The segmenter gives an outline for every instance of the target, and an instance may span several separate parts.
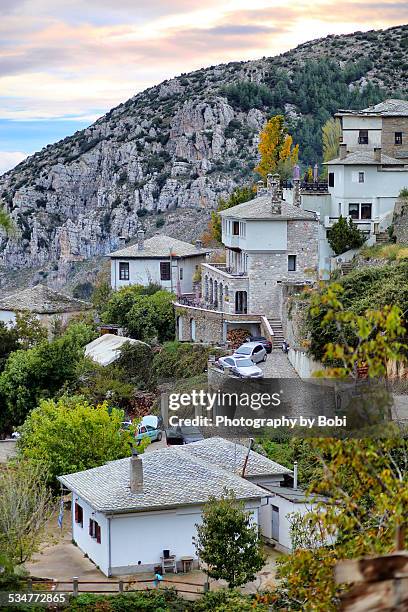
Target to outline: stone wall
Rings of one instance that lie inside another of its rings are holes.
[[[396,238],[397,243],[408,244],[408,198],[398,198],[395,204],[392,222],[393,230],[393,234]]]
[[[301,281],[307,278],[316,278],[318,264],[318,222],[313,220],[296,220],[287,222],[287,251],[250,253],[248,259],[249,293],[248,312],[262,312],[268,317],[280,318],[282,307],[282,294],[281,283],[287,280],[294,281]],[[296,270],[288,272],[288,255],[296,255]]]
[[[408,159],[408,117],[383,117],[382,132],[382,152],[392,157],[400,159]],[[395,145],[395,132],[402,132],[402,145]]]

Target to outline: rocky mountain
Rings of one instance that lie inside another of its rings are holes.
[[[142,92],[110,111],[88,128],[47,147],[27,159],[0,178],[0,197],[18,229],[12,236],[0,235],[0,282],[4,289],[23,277],[26,284],[47,278],[50,285],[61,286],[87,259],[103,255],[118,246],[119,235],[131,240],[140,224],[152,231],[161,231],[191,240],[203,232],[210,210],[237,185],[254,180],[253,169],[257,160],[258,135],[267,117],[277,112],[285,113],[291,131],[299,144],[302,164],[316,163],[321,155],[320,126],[339,107],[361,108],[391,95],[404,96],[408,83],[408,25],[387,30],[328,37],[303,44],[279,56],[252,61],[213,66],[174,78]],[[16,276],[15,269],[25,272]]]

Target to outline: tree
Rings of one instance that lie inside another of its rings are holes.
[[[131,452],[132,440],[131,432],[121,430],[121,423],[125,417],[122,410],[108,408],[107,402],[93,407],[80,397],[63,397],[58,400],[43,400],[28,416],[24,424],[20,429],[21,437],[18,442],[19,455],[44,465],[44,470],[50,483],[55,484],[55,477],[60,475],[88,469],[99,466],[109,461],[129,456]]]
[[[368,367],[368,376],[372,378],[384,377],[387,372],[387,364],[391,361],[405,361],[404,351],[408,348],[399,340],[404,337],[406,330],[403,325],[402,310],[397,306],[385,306],[380,310],[367,310],[363,315],[358,315],[351,311],[345,309],[341,299],[344,290],[341,285],[334,283],[326,287],[322,285],[322,290],[314,293],[311,300],[310,315],[318,318],[321,327],[333,324],[337,331],[337,341],[325,344],[322,362],[331,365],[319,374],[326,377],[352,377],[357,380],[359,367],[364,366]]]
[[[278,172],[282,178],[288,178],[287,174],[298,160],[298,155],[299,149],[298,145],[293,146],[293,141],[292,136],[290,136],[284,123],[284,119],[283,115],[276,115],[269,120],[261,132],[260,136],[259,151],[261,155],[261,159],[255,170],[265,180],[268,174]]]
[[[109,280],[99,279],[94,287],[93,292],[91,298],[92,303],[96,311],[99,313],[103,312],[112,294],[112,290]]]
[[[251,185],[244,186],[236,188],[227,199],[221,198],[219,199],[218,204],[217,211],[212,211],[207,233],[203,235],[203,242],[207,244],[213,240],[221,244],[222,236],[222,228],[221,219],[219,212],[233,207],[239,204],[252,200],[256,194],[255,187]]]
[[[198,535],[194,540],[198,556],[207,566],[206,572],[209,577],[226,580],[230,588],[242,585],[255,579],[255,574],[264,566],[264,557],[262,553],[256,525],[253,525],[250,512],[245,511],[243,502],[238,501],[233,493],[226,490],[223,496],[219,499],[212,497],[203,509],[201,524],[196,526]]]
[[[5,230],[6,234],[10,234],[13,230],[14,226],[13,222],[8,214],[0,202],[0,229]]]
[[[322,127],[323,160],[325,162],[330,161],[338,156],[339,150],[339,145],[342,132],[340,121],[336,118],[330,117]]]
[[[28,462],[22,461],[13,465],[7,464],[0,472],[0,556],[6,559],[9,571],[18,565],[25,563],[37,549],[42,539],[44,528],[55,507],[50,490],[44,482],[41,466]]]
[[[68,326],[64,335],[51,342],[45,341],[27,350],[18,350],[10,354],[3,371],[0,376],[0,401],[3,405],[0,414],[0,431],[5,432],[16,426],[21,425],[29,411],[36,406],[41,398],[51,397],[60,390],[63,385],[75,380],[77,364],[83,357],[83,348],[89,341],[95,337],[93,329],[82,323],[76,323]]]
[[[21,349],[28,349],[38,344],[47,339],[47,331],[35,314],[28,311],[24,311],[22,312],[16,313],[15,327],[18,335],[20,347]]]
[[[19,348],[17,331],[15,327],[8,328],[4,322],[0,322],[0,372],[2,371],[7,360],[10,354]]]
[[[341,214],[339,219],[327,232],[328,241],[335,254],[337,255],[341,254],[350,249],[356,249],[361,247],[364,243],[366,239],[362,231],[357,228],[350,217],[348,222]]]

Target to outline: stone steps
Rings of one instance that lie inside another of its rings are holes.
[[[269,319],[269,323],[273,331],[273,348],[281,348],[281,346],[285,338],[284,335],[282,327],[281,320],[279,319]]]
[[[383,232],[376,235],[376,244],[385,244],[390,243],[390,239],[388,234],[387,232]]]

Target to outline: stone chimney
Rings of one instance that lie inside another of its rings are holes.
[[[278,174],[274,174],[270,180],[271,202],[271,209],[273,214],[281,214],[281,202],[282,200],[280,190],[280,179]],[[268,177],[269,179],[269,174]]]
[[[300,187],[300,178],[293,178],[293,205],[299,207],[300,207],[301,202]]]
[[[347,144],[345,143],[340,143],[339,148],[339,155],[340,159],[344,159],[346,157],[347,153]]]
[[[380,163],[381,163],[381,156],[382,148],[380,147],[374,147],[374,161]]]
[[[197,250],[201,250],[202,248],[202,241],[198,239],[195,241],[195,245],[197,249]]]
[[[119,247],[122,248],[125,246],[126,242],[126,237],[124,236],[119,236],[118,239]]]
[[[130,489],[132,493],[143,493],[143,466],[142,459],[135,449],[132,449],[132,455],[130,459]]]
[[[138,250],[143,250],[144,248],[144,232],[143,230],[139,230],[137,233],[137,238]]]

